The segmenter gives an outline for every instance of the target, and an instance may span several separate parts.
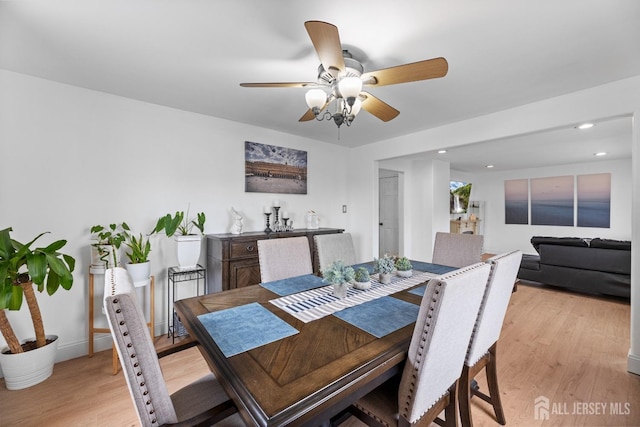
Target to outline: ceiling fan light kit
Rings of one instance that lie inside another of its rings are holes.
[[[370,86],[380,86],[431,79],[445,76],[448,71],[447,61],[443,58],[436,58],[364,73],[364,68],[360,62],[352,57],[351,53],[342,49],[337,26],[321,21],[306,21],[305,26],[321,63],[318,69],[317,82],[265,83],[240,83],[244,87],[313,87],[304,95],[309,110],[298,120],[302,122],[314,119],[319,121],[332,119],[339,129],[343,123],[350,127],[361,108],[383,121],[389,121],[398,116],[399,111],[369,93],[362,90],[363,85]],[[335,100],[335,114],[329,111]]]

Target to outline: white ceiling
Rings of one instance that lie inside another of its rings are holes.
[[[20,0],[0,2],[0,68],[95,90],[352,147],[379,141],[541,100],[640,74],[640,0],[553,0],[538,1],[512,0],[417,0],[324,2],[237,0]],[[369,89],[371,93],[401,111],[397,118],[385,123],[363,111],[350,128],[343,126],[339,136],[334,124],[314,121],[302,123],[297,121],[306,110],[303,88],[241,88],[240,82],[315,81],[319,61],[304,26],[305,20],[323,20],[338,26],[341,40],[369,71],[440,56],[447,58],[450,72],[444,78]],[[486,160],[480,156],[494,149],[469,149],[447,153],[456,169],[476,170]],[[575,153],[569,142],[582,137],[579,132],[558,133],[554,130],[546,140],[557,149],[553,139],[561,135],[569,155]],[[613,136],[600,132],[601,150],[613,152],[603,141],[613,141]],[[532,155],[517,152],[509,161],[534,160]],[[515,142],[495,141],[493,147],[516,147]],[[622,156],[631,157],[630,137],[622,136],[628,143]],[[569,164],[575,159],[557,155],[553,158]],[[620,130],[612,126],[606,126],[620,137]],[[537,136],[524,136],[521,141],[529,142]],[[624,127],[630,136],[629,119]]]

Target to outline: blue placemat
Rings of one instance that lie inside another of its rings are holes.
[[[379,338],[397,330],[416,321],[419,309],[418,305],[414,304],[388,296],[386,296],[352,307],[351,307],[333,314],[337,317]]]
[[[198,318],[227,358],[235,355],[298,333],[297,330],[258,303],[251,303],[245,305],[201,315]]]
[[[456,267],[447,266],[443,265],[411,260],[412,265],[415,270],[428,272],[440,275],[440,274],[444,274],[453,271],[457,269]]]
[[[281,296],[284,296],[320,287],[328,285],[322,282],[322,278],[312,274],[307,275],[300,276],[269,282],[259,284],[269,290]]]
[[[436,274],[444,274],[457,269],[456,267],[447,266],[443,265],[411,260],[412,265],[413,269],[420,271],[428,272]],[[352,266],[355,270],[359,267],[366,267],[371,275],[374,271],[374,267],[373,262],[364,263],[356,264]]]

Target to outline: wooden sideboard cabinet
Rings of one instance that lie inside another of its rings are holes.
[[[308,238],[313,261],[314,273],[318,273],[319,268],[313,235],[342,233],[344,229],[328,228],[320,228],[318,229],[303,229],[290,232],[267,233],[263,232],[247,232],[239,235],[227,233],[223,234],[210,234],[206,236],[207,254],[207,289],[209,293],[243,287],[260,283],[260,272],[257,241],[265,239],[278,238],[286,238],[304,236]]]

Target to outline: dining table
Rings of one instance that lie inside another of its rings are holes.
[[[407,278],[395,276],[389,285],[380,283],[372,269],[372,263],[363,263],[353,267],[364,266],[371,271],[371,287],[366,290],[350,288],[344,298],[334,297],[331,285],[323,282],[322,278],[311,274],[175,301],[175,310],[188,333],[195,339],[206,362],[236,406],[244,424],[262,426],[304,425],[312,426],[329,425],[330,420],[360,398],[393,376],[401,373],[424,291],[430,279],[456,268],[412,260],[414,274]]]

